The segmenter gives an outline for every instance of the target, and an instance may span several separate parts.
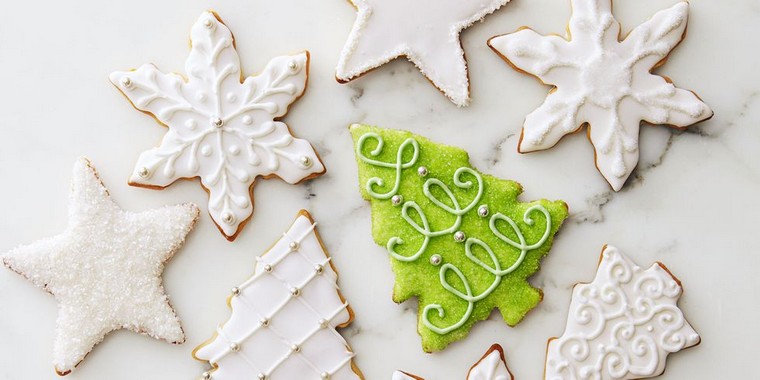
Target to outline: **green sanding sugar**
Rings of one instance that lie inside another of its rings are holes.
[[[550,249],[554,236],[569,213],[565,202],[541,200],[525,203],[516,200],[522,189],[518,183],[479,173],[470,167],[468,154],[461,149],[438,144],[408,132],[353,124],[350,128],[355,144],[362,196],[372,203],[372,234],[376,243],[386,247],[396,279],[392,300],[399,303],[416,296],[419,300],[418,327],[424,351],[429,352],[443,350],[448,344],[465,337],[476,322],[487,318],[494,308],[498,308],[505,322],[513,327],[542,300],[542,292],[528,284],[527,279],[539,269],[540,260]]]

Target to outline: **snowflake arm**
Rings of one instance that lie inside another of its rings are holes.
[[[558,36],[543,36],[529,28],[525,28],[515,33],[490,38],[488,44],[495,52],[517,69],[538,77],[543,83],[554,84],[558,82],[555,73],[555,69],[562,68],[577,68],[577,63],[564,58],[569,51],[568,41]]]
[[[525,153],[543,149],[557,144],[562,137],[569,133],[577,131],[580,127],[578,112],[583,103],[583,97],[574,97],[564,93],[564,90],[559,89],[548,95],[544,103],[526,117],[521,140],[518,148],[521,153]]]
[[[253,213],[251,188],[257,177],[278,177],[292,184],[324,173],[325,169],[313,148],[307,141],[293,137],[287,125],[277,121],[304,92],[307,84],[309,60],[308,52],[274,58],[260,75],[241,80],[240,62],[231,32],[213,12],[204,12],[191,30],[191,51],[185,64],[188,80],[176,74],[163,74],[152,65],[144,65],[136,71],[112,73],[111,80],[139,110],[152,114],[169,129],[160,145],[142,154],[129,181],[132,185],[150,187],[166,187],[180,178],[200,177],[202,185],[209,191],[209,212],[223,234],[230,240],[234,239],[243,224]]]

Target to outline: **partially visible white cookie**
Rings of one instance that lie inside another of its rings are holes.
[[[507,365],[502,347],[498,344],[493,344],[478,362],[471,367],[467,375],[466,380],[515,380]],[[400,371],[395,371],[392,376],[392,380],[424,380],[423,378]]]
[[[603,250],[596,276],[591,283],[579,284],[574,287],[565,331],[561,337],[552,339],[548,344],[545,375],[546,380],[615,379],[638,379],[658,376],[663,373],[668,355],[699,344],[700,337],[685,318],[677,303],[682,293],[681,284],[663,264],[656,263],[644,271],[615,247],[607,246]]]
[[[398,57],[404,56],[414,63],[425,76],[457,106],[466,106],[469,102],[469,82],[465,58],[459,37],[461,31],[505,5],[509,0],[351,0],[358,13],[351,32],[343,49],[336,69],[336,79],[341,82],[347,82]]]
[[[127,329],[173,343],[182,343],[185,339],[180,323],[163,289],[161,275],[165,264],[181,246],[198,218],[199,210],[194,204],[184,204],[139,212],[123,211],[110,197],[107,190],[100,181],[95,170],[86,159],[82,158],[74,165],[69,206],[69,225],[62,234],[19,247],[0,255],[5,266],[27,278],[36,285],[53,294],[58,302],[59,307],[53,356],[56,371],[61,375],[69,374],[109,332],[120,329]]]

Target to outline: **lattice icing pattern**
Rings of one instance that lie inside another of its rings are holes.
[[[342,336],[336,331],[336,327],[345,327],[352,321],[353,313],[341,295],[337,286],[337,275],[321,243],[309,214],[303,210],[292,226],[268,252],[258,258],[254,275],[240,286],[233,288],[229,302],[232,312],[230,319],[217,329],[215,336],[194,351],[194,357],[208,362],[215,368],[201,376],[206,379],[227,380],[244,379],[362,379],[361,374],[352,361],[354,354]]]
[[[591,283],[578,285],[574,288],[565,332],[561,337],[551,340],[547,349],[546,380],[605,379],[634,379],[658,376],[664,371],[667,355],[700,343],[700,337],[685,318],[677,303],[682,293],[680,282],[661,264],[657,263],[645,270],[639,267],[616,248],[609,246],[603,250],[602,257],[595,279]]]

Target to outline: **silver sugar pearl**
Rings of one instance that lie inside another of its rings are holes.
[[[266,380],[267,376],[264,374],[263,373],[259,373],[257,376],[257,379],[262,380]]]
[[[435,254],[430,257],[430,263],[435,266],[441,265],[442,259],[441,255],[437,254]]]
[[[238,352],[240,348],[238,344],[233,342],[233,343],[230,344],[229,347],[232,352]]]
[[[420,177],[424,177],[428,175],[428,171],[427,167],[423,166],[419,166],[421,167],[418,167],[417,172]]]
[[[232,224],[234,220],[234,216],[231,213],[227,212],[222,215],[222,221],[226,224]]]
[[[147,178],[148,177],[150,173],[147,167],[142,167],[138,170],[137,175],[143,178]]]
[[[273,268],[271,265],[267,264],[265,265],[264,266],[264,271],[268,273],[272,272]]]
[[[217,128],[221,128],[222,127],[224,123],[222,119],[217,117],[213,118],[211,120],[212,125]]]
[[[290,61],[288,65],[288,68],[292,71],[294,72],[298,70],[299,66],[297,62],[295,61]]]
[[[235,296],[239,296],[241,293],[241,289],[237,287],[233,287],[231,290],[232,295]]]
[[[398,195],[394,195],[391,199],[391,201],[394,206],[398,206],[399,205],[403,202],[403,198],[402,196],[397,194]]]
[[[299,243],[295,241],[293,241],[289,243],[289,247],[291,251],[296,251],[299,247]]]
[[[207,27],[205,28],[210,29],[214,27],[214,23],[209,19],[205,19],[203,22],[204,27]]]
[[[328,321],[325,319],[320,319],[318,322],[320,328],[324,329],[325,328],[328,326]]]
[[[325,372],[323,372],[320,374],[320,378],[323,380],[328,380],[330,377],[329,373]]]
[[[261,326],[265,326],[264,327],[268,326],[270,322],[269,319],[265,318],[261,318],[259,322]]]
[[[211,374],[208,372],[203,372],[201,376],[202,379],[205,380],[210,380],[211,378]]]
[[[480,217],[487,217],[489,214],[489,209],[487,205],[482,205],[478,208],[477,212]]]
[[[323,265],[319,264],[315,264],[317,265],[314,265],[314,269],[315,273],[320,274],[322,274],[324,270],[324,269]]]
[[[124,88],[129,88],[132,86],[132,82],[130,78],[125,76],[121,78],[120,82]]]
[[[291,351],[297,353],[301,351],[301,347],[299,346],[300,345],[295,344],[291,345]]]
[[[464,232],[462,231],[458,231],[454,233],[454,240],[457,242],[463,242],[466,238],[466,236]]]
[[[291,288],[290,289],[290,294],[294,297],[296,297],[300,295],[300,289],[296,288],[298,287],[293,287]]]
[[[302,165],[303,166],[308,168],[309,167],[312,165],[312,161],[310,157],[306,156],[302,156],[300,160],[300,161]]]

